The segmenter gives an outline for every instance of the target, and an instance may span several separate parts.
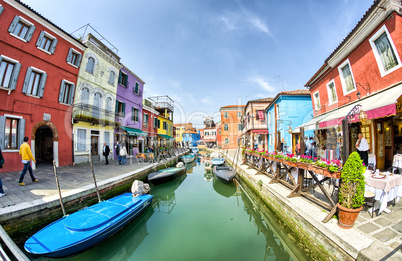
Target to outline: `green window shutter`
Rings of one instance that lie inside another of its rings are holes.
[[[122,84],[122,73],[120,70],[119,73],[118,83]]]
[[[61,102],[63,102],[63,100],[65,89],[65,82],[63,79],[61,82],[59,97],[58,101]]]
[[[25,38],[26,41],[29,42],[30,42],[31,39],[34,32],[36,28],[34,25],[31,25],[29,29]]]
[[[27,93],[30,77],[31,77],[32,69],[33,68],[29,67],[28,66],[26,75],[23,86],[22,93]]]
[[[41,79],[40,85],[39,88],[40,88],[39,91],[39,97],[43,97],[45,85],[47,77],[47,74],[45,73],[43,73]]]
[[[41,32],[39,36],[37,41],[36,46],[39,47],[41,46],[41,42],[43,41],[45,33],[46,32],[42,31]]]
[[[54,54],[56,46],[58,42],[57,38],[56,40],[55,38],[52,42],[52,44],[49,51],[50,51],[51,54]]]
[[[124,119],[125,115],[125,105],[127,104],[123,103],[122,103],[123,117]]]
[[[17,82],[21,67],[21,64],[20,63],[16,63],[12,74],[9,87],[11,90],[15,90],[16,88],[16,86]]]
[[[66,61],[70,63],[71,63],[72,56],[73,52],[73,50],[74,49],[70,48],[68,53]]]
[[[68,102],[70,105],[73,104],[75,92],[75,84],[72,84],[70,90],[69,100]]]
[[[0,147],[3,151],[4,150],[5,140],[5,125],[6,117],[4,116],[0,116]]]
[[[115,110],[116,115],[119,111],[118,112],[119,105],[119,101],[117,100],[116,99]]]
[[[134,116],[135,110],[134,106],[133,108],[132,106],[132,115],[131,119],[134,123],[135,119],[134,121],[135,118],[135,114]]]
[[[127,83],[128,79],[128,75],[126,78],[125,76],[124,82],[124,86],[128,87],[128,81]]]
[[[8,32],[12,33],[17,25],[20,19],[21,18],[17,15],[16,15],[13,20],[8,30]]]
[[[18,149],[21,146],[24,141],[23,140],[23,139],[25,135],[25,119],[19,119],[19,124],[18,129],[19,127],[18,140],[18,145],[19,143]]]

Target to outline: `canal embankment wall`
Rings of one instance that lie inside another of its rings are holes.
[[[63,216],[60,202],[60,198],[56,189],[56,182],[53,183],[54,194],[43,198],[24,202],[0,209],[0,223],[8,234],[15,242],[16,244],[21,246],[26,239],[40,229]],[[123,174],[119,173],[107,179],[97,180],[97,187],[102,201],[122,193],[130,191],[132,184],[134,180],[145,180],[149,174],[157,170],[171,166],[177,163],[180,157],[189,152],[183,152],[178,155],[156,163],[151,163],[132,165],[134,169]],[[94,204],[98,202],[97,194],[94,182],[91,184],[63,191],[62,194],[63,205],[67,214],[73,213],[80,209]],[[89,169],[86,179],[93,180]]]
[[[389,247],[382,243],[374,240],[356,229],[341,229],[337,224],[337,220],[334,216],[327,224],[321,221],[327,216],[328,211],[301,197],[297,197],[287,198],[291,191],[287,188],[279,183],[269,184],[271,178],[262,174],[257,174],[256,170],[249,168],[239,160],[235,160],[233,155],[227,153],[223,153],[225,160],[237,170],[237,179],[241,184],[246,183],[248,187],[252,188],[255,192],[267,206],[274,213],[278,220],[298,241],[311,256],[314,260],[380,260],[381,257],[388,256],[390,260],[402,260],[400,253],[390,256]]]

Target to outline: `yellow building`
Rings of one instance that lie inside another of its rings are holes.
[[[93,160],[105,160],[102,156],[102,150],[104,142],[110,146],[112,158],[113,156],[113,140],[115,125],[115,110],[117,86],[119,71],[122,67],[119,62],[120,58],[115,54],[100,41],[90,33],[82,42],[88,47],[84,53],[77,81],[73,111],[74,153],[74,163],[88,162],[88,155],[90,154]]]
[[[193,127],[192,123],[179,123],[177,124],[173,124],[174,127],[176,127],[176,133],[175,138],[174,136],[176,142],[178,143],[183,141],[183,136],[182,134],[186,131],[184,130],[193,129]]]

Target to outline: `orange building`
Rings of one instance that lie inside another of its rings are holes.
[[[242,113],[246,105],[229,105],[220,108],[221,118],[221,126],[220,124],[221,132],[220,140],[217,144],[221,144],[221,148],[226,149],[238,149],[238,141],[242,133],[242,128],[241,119]]]

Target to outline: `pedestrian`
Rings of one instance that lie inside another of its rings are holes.
[[[105,165],[108,165],[109,163],[108,158],[110,151],[110,150],[109,146],[105,143],[104,142],[103,151],[103,156],[104,156],[106,161]]]
[[[120,152],[121,146],[117,140],[117,142],[115,146],[115,152],[118,158],[118,162],[121,166],[121,159]]]
[[[3,168],[4,162],[4,160],[1,149],[0,147],[0,168]],[[1,197],[5,196],[4,189],[3,191],[2,181],[0,177],[0,197]]]
[[[127,153],[126,146],[123,144],[121,147],[120,152],[122,166],[123,165],[127,164]]]
[[[299,141],[296,145],[296,154],[299,155],[300,155],[300,143]]]
[[[22,158],[22,162],[24,165],[23,170],[21,174],[18,182],[20,186],[24,186],[23,180],[25,175],[27,171],[29,171],[32,182],[38,182],[38,180],[34,178],[33,171],[31,165],[30,160],[33,160],[36,164],[36,160],[32,154],[31,149],[28,143],[27,143],[29,139],[28,137],[24,137],[23,141],[25,142],[20,146],[20,149],[19,154],[20,154]]]
[[[356,143],[356,147],[360,156],[361,160],[362,159],[365,166],[368,166],[368,154],[369,146],[367,141],[364,137],[362,133],[360,133],[359,132],[358,137],[359,138]]]

